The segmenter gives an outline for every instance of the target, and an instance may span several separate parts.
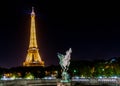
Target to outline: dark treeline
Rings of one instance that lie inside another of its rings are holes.
[[[98,76],[107,77],[116,76],[120,76],[120,59],[119,57],[115,57],[110,59],[104,60],[96,60],[90,61],[86,60],[76,61],[71,61],[68,72],[70,76],[71,77],[75,76],[86,77],[100,77]],[[4,74],[10,74],[8,75],[12,74],[11,75],[15,74],[16,76],[24,78],[25,76],[30,74],[34,75],[35,78],[42,78],[46,76],[52,76],[52,75],[58,78],[61,78],[61,74],[62,70],[60,66],[61,65],[49,65],[51,66],[43,67],[22,67],[24,66],[9,68],[10,69],[4,68],[0,68],[0,74],[1,78]]]

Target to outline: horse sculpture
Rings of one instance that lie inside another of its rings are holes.
[[[70,56],[72,55],[70,55],[72,51],[71,48],[67,51],[66,50],[66,55],[61,55],[63,54],[58,53],[58,57],[60,60],[59,64],[60,64],[63,70],[63,71],[67,71],[70,64]]]

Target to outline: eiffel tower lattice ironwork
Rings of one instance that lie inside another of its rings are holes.
[[[37,44],[36,34],[35,21],[35,14],[34,9],[32,6],[31,18],[31,22],[30,35],[30,40],[29,47],[27,55],[25,62],[23,62],[23,66],[44,66],[44,60],[43,62],[40,56],[39,51]]]

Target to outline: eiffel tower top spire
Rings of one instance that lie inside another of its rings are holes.
[[[35,14],[34,9],[34,7],[32,7],[32,13],[30,14]]]
[[[32,7],[32,12],[34,12],[34,7]]]

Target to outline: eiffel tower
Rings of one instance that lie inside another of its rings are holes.
[[[30,40],[29,47],[27,55],[25,62],[23,62],[23,66],[44,66],[44,61],[42,61],[40,56],[39,51],[37,44],[36,36],[36,32],[35,28],[36,30],[35,25],[35,14],[34,9],[32,6],[31,18],[31,22],[30,35]]]

